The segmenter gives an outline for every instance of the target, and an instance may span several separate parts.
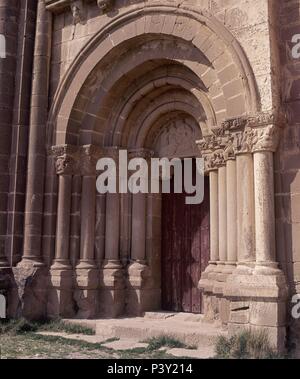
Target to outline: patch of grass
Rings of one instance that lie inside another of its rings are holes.
[[[38,329],[38,325],[35,323],[30,322],[25,319],[21,318],[23,319],[15,320],[1,320],[0,323],[0,335],[7,334],[14,335],[26,333],[31,332],[36,332]]]
[[[64,332],[68,334],[76,334],[91,335],[95,335],[95,331],[91,328],[77,324],[75,324],[67,323],[63,321],[58,319],[59,320],[53,320],[47,321],[38,325],[38,330],[41,331],[60,332]]]
[[[7,334],[7,333],[16,335],[31,332],[43,331],[56,332],[64,332],[70,334],[74,334],[95,335],[95,331],[93,329],[83,326],[75,324],[70,324],[58,319],[59,320],[48,320],[36,321],[32,322],[23,318],[16,320],[8,320],[0,321],[0,334]]]
[[[231,337],[220,336],[217,341],[215,349],[216,354],[216,358],[221,359],[273,359],[284,358],[279,355],[272,347],[269,341],[268,335],[264,332],[256,332],[248,330],[244,331]]]
[[[168,336],[161,336],[159,337],[155,337],[148,340],[144,342],[149,344],[147,349],[148,351],[152,351],[160,349],[161,347],[176,348],[188,348],[188,346],[181,342],[182,341],[177,340],[172,337]]]

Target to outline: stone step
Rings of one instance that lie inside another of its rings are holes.
[[[147,314],[143,317],[115,319],[89,320],[65,320],[69,322],[79,324],[93,328],[100,339],[105,340],[112,338],[125,339],[131,339],[137,341],[142,342],[155,337],[168,336],[178,340],[189,346],[194,346],[199,348],[203,347],[213,347],[218,337],[222,335],[227,335],[227,332],[216,325],[205,322],[199,315],[179,314],[170,315],[166,319],[166,313]]]

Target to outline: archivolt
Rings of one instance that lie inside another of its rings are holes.
[[[147,86],[141,88],[134,78],[141,78],[161,66],[164,59],[166,64],[175,63],[186,69],[190,75],[198,79],[198,86],[188,88],[197,98],[205,111],[207,123],[219,122],[223,119],[257,111],[259,107],[254,77],[246,56],[230,32],[211,15],[201,12],[195,8],[184,6],[179,8],[172,6],[143,6],[118,17],[102,28],[78,55],[61,84],[55,97],[49,119],[49,144],[80,143],[79,138],[84,142],[94,141],[100,143],[104,143],[105,138],[103,129],[99,129],[99,125],[105,121],[116,119],[116,115],[111,112],[111,106],[119,102],[119,115],[123,114],[125,107],[129,105],[124,100],[127,87],[136,85],[138,91],[146,91]],[[116,84],[120,84],[120,89],[114,97],[110,91]],[[175,85],[186,89],[187,82],[179,84],[180,77]],[[120,133],[120,123],[115,122],[114,129]],[[147,84],[155,87],[153,80]],[[162,77],[161,80],[166,80],[169,86],[168,79]]]

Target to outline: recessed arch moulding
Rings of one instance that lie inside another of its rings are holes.
[[[255,227],[265,215],[254,212],[254,202],[267,200],[255,198],[259,183],[255,182],[255,170],[262,167],[260,159],[272,165],[272,154],[276,149],[283,120],[280,114],[261,113],[254,75],[245,53],[231,33],[212,15],[187,5],[178,7],[169,4],[161,6],[144,5],[115,17],[98,32],[79,53],[61,82],[54,99],[49,115],[47,144],[57,160],[65,160],[71,174],[85,182],[82,191],[91,184],[84,178],[95,174],[95,163],[98,158],[123,148],[143,154],[152,149],[157,156],[164,150],[171,156],[205,156],[206,170],[211,179],[211,198],[217,202],[211,207],[217,211],[211,215],[211,263],[199,284],[206,294],[206,316],[219,319],[224,324],[235,325],[234,314],[230,306],[246,298],[249,304],[246,320],[251,316],[252,308],[262,306],[255,297],[255,292],[246,287],[235,294],[235,281],[248,275],[274,274],[282,279],[276,265],[276,254],[269,256],[262,251],[269,243],[255,239]],[[102,230],[103,246],[96,247],[96,256],[88,253],[82,245],[78,249],[78,259],[84,264],[76,269],[78,277],[86,277],[75,291],[77,299],[89,289],[86,301],[93,308],[95,292],[99,289],[107,305],[102,309],[104,313],[111,309],[114,316],[124,312],[126,292],[128,311],[139,313],[159,306],[159,289],[152,284],[161,280],[155,270],[158,260],[154,252],[159,250],[159,231],[153,239],[152,250],[145,247],[145,255],[136,260],[129,269],[129,283],[124,278],[124,267],[118,263],[132,250],[131,217],[129,199],[113,199],[116,205],[122,204],[123,213],[119,215],[119,209],[113,209],[110,200],[106,199],[106,215],[109,208],[120,225],[118,245],[112,245]],[[249,202],[253,204],[252,231],[241,221],[241,230],[237,227],[236,220],[247,213],[245,200],[246,192],[237,181],[239,170],[245,168],[250,174]],[[156,141],[168,140],[168,129],[192,139],[181,152],[172,145],[169,150]],[[102,281],[100,285],[89,272],[104,260]],[[82,166],[82,148],[88,157],[88,176]],[[151,224],[156,216],[153,208],[148,208],[147,223]],[[250,246],[249,262],[242,259],[245,245]],[[237,204],[236,214],[229,211],[229,205],[232,200]],[[145,224],[144,245],[151,237]],[[269,183],[265,195],[272,195],[272,184]],[[277,305],[280,290],[270,301]],[[235,225],[232,230],[228,222],[235,215]],[[59,186],[63,181],[64,172],[59,171]],[[276,281],[274,293],[284,282]],[[226,190],[233,187],[232,199]],[[93,241],[98,232],[92,228]],[[64,290],[59,285],[54,288],[60,292]],[[225,247],[219,246],[220,239],[224,242]],[[79,309],[85,306],[78,300]],[[90,316],[99,312],[94,308]],[[73,254],[70,250],[67,261]],[[51,266],[53,255],[48,261]],[[258,260],[257,251],[262,254]],[[227,195],[221,196],[222,189]],[[271,209],[268,216],[273,217]],[[276,237],[268,235],[269,240]]]

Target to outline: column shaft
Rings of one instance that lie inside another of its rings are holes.
[[[210,177],[210,258],[212,262],[217,262],[219,259],[219,217],[218,194],[218,171],[216,170],[214,171],[210,171],[209,175]]]
[[[237,198],[237,202],[238,242],[238,262],[241,264],[255,262],[255,248],[254,243],[255,235],[254,224],[255,226],[254,209],[254,190],[253,167],[253,161],[252,154],[248,153],[237,155],[237,181],[238,185]]]
[[[69,254],[70,218],[71,202],[72,180],[72,175],[60,175],[59,178],[58,208],[57,219],[56,244],[55,258],[54,267],[60,268],[63,267],[70,267]]]
[[[120,223],[120,203],[119,194],[115,194],[107,193],[106,214],[106,225],[105,248],[105,261],[115,261],[115,263],[119,264],[119,245]]]
[[[38,1],[36,36],[34,56],[32,89],[30,122],[27,175],[26,198],[24,229],[24,251],[23,258],[37,263],[41,262],[41,243],[43,211],[44,183],[46,148],[46,130],[48,110],[48,90],[51,44],[51,37],[52,21],[50,12],[46,11],[44,1]]]
[[[95,220],[96,198],[96,178],[92,176],[84,176],[82,180],[81,212],[81,242],[80,255],[81,265],[89,266],[87,268],[94,267],[95,265],[94,249],[95,229]]]
[[[131,255],[131,259],[135,261],[145,261],[146,245],[146,198],[147,200],[146,194],[139,193],[133,195],[132,202],[132,242]]]
[[[221,166],[218,171],[219,175],[218,182],[218,196],[219,200],[218,204],[219,208],[219,261],[224,264],[227,260],[227,199],[226,170],[226,166]]]
[[[228,160],[226,168],[227,174],[227,182],[226,180],[227,188],[227,245],[228,263],[233,264],[237,263],[237,188],[236,165],[236,160]]]
[[[256,261],[258,264],[267,265],[275,262],[275,217],[274,194],[274,178],[273,153],[268,151],[263,152],[254,152],[254,170],[255,192],[255,214],[256,236]]]

